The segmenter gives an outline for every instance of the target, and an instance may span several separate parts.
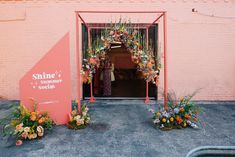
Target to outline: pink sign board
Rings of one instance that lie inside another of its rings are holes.
[[[68,122],[68,115],[71,111],[71,84],[70,65],[69,32],[63,38],[59,40],[47,54],[30,70],[26,73],[20,81],[20,96],[21,104],[25,105],[28,109],[33,110],[33,105],[30,99],[31,98],[35,99],[38,103],[37,110],[40,111],[47,111],[53,120],[58,124],[64,124]]]

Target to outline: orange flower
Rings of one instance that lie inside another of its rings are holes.
[[[148,68],[152,68],[152,66],[153,66],[151,62],[148,62],[147,65]]]
[[[31,115],[35,115],[35,117],[37,113],[35,112],[31,112]]]
[[[176,121],[178,122],[180,118],[178,117],[176,117]]]
[[[180,112],[184,112],[185,111],[183,107],[181,109],[180,107]]]
[[[83,83],[87,83],[88,80],[87,80],[86,76],[83,75],[82,77]]]
[[[31,115],[30,117],[31,121],[35,121],[37,117],[35,116],[37,115]]]
[[[176,117],[176,120],[180,125],[183,121],[180,117]]]
[[[19,146],[23,144],[22,140],[17,140],[16,142],[16,146]]]
[[[192,119],[190,118],[192,117],[187,114],[186,114],[183,116],[187,119]]]
[[[90,64],[95,65],[96,64],[96,60],[94,58],[90,58],[89,61]]]
[[[41,124],[45,122],[45,118],[43,117],[39,119],[38,123]]]

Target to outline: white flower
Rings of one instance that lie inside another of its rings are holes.
[[[185,121],[187,122],[187,124],[193,128],[197,129],[199,127],[197,125],[189,120]]]
[[[89,110],[89,108],[87,107],[85,107],[85,111],[88,112]]]
[[[189,120],[185,121],[187,122],[187,124],[191,126],[191,123],[193,123]]]
[[[21,124],[19,124],[17,125],[15,130],[17,131],[15,132],[20,132],[24,131],[23,124],[22,122]]]
[[[193,127],[193,128],[197,129],[198,127],[195,123]]]
[[[87,123],[91,122],[90,121],[90,117],[87,117],[86,122]]]
[[[74,117],[74,120],[78,121],[81,117],[82,116],[78,115]]]
[[[154,113],[154,110],[153,109],[149,109],[149,112]]]
[[[179,108],[175,108],[174,111],[177,115],[179,112]]]
[[[32,135],[33,140],[34,139],[37,138],[37,134],[35,133],[33,134]]]
[[[161,114],[165,117],[168,118],[169,117],[169,113],[165,111]]]
[[[196,129],[199,127],[194,123],[191,123],[191,127],[192,127]]]
[[[44,132],[44,128],[42,126],[38,126],[37,128],[37,132],[42,133]]]
[[[87,112],[82,112],[82,115],[85,116],[87,115]]]
[[[161,124],[160,128],[164,128],[164,126],[165,125]]]
[[[156,124],[160,122],[160,120],[159,119],[155,119],[153,122],[155,123],[153,124]]]
[[[25,127],[24,130],[24,132],[28,133],[30,131],[30,127]]]
[[[83,124],[84,124],[84,119],[80,119],[80,123]]]

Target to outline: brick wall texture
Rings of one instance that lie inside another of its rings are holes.
[[[0,0],[0,95],[10,99],[19,99],[19,79],[40,59],[62,36],[68,32],[70,33],[70,43],[72,89],[74,99],[76,96],[76,48],[75,15],[74,11],[79,10],[125,10],[138,11],[142,10],[154,11],[159,10],[167,11],[167,28],[168,50],[168,74],[169,90],[175,91],[178,96],[192,93],[200,88],[194,100],[235,100],[235,0],[174,0],[118,0],[114,1],[110,0],[59,0],[52,1],[44,0],[36,0],[6,1]],[[148,15],[131,15],[135,18],[140,21],[150,18],[150,19],[157,15],[150,14]],[[159,22],[159,44],[162,50],[163,39],[162,26],[162,19]],[[102,15],[92,15],[87,21],[102,18]],[[161,80],[159,96],[163,88],[163,75],[161,75]],[[192,12],[193,7],[197,12]]]

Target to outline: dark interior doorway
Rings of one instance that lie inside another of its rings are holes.
[[[111,48],[111,50],[107,53],[109,57],[111,62],[114,66],[113,71],[115,80],[112,81],[111,90],[111,97],[144,97],[145,95],[145,82],[141,75],[141,74],[137,69],[136,65],[131,61],[131,57],[130,53],[127,52],[127,50],[124,45],[115,46],[117,48]],[[103,94],[103,82],[101,79],[99,82],[99,86],[94,86],[94,91],[95,96],[102,96]],[[94,76],[94,79],[99,79],[100,77],[101,76],[96,76],[100,73],[96,73]],[[111,45],[111,47],[114,47],[114,45]],[[96,82],[96,80],[93,81]]]
[[[132,62],[130,53],[129,53],[124,45],[110,45],[116,47],[113,48],[107,53],[111,61],[114,65],[113,74],[114,72],[115,81],[112,81],[111,89],[111,93],[110,97],[146,97],[146,83],[141,74],[137,69],[136,65]],[[100,77],[100,73],[98,68],[97,71],[94,75],[93,80],[93,92],[95,97],[103,97],[103,83]],[[154,25],[149,28],[149,40],[152,44],[155,55],[157,56],[157,37],[156,39],[157,33],[157,25]],[[88,39],[86,27],[83,27],[83,35],[82,33],[83,41],[82,47],[83,49],[83,55],[85,59],[86,55]],[[157,89],[155,84],[149,83],[149,97],[157,98]],[[90,88],[89,84],[83,84],[83,97],[90,97]],[[95,29],[91,31],[91,36],[93,40],[100,37],[101,29]],[[145,30],[138,30],[145,34]]]

